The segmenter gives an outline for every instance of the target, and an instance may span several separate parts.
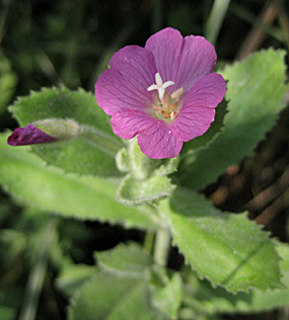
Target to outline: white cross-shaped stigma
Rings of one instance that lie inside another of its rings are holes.
[[[156,72],[155,77],[156,84],[153,84],[147,88],[147,91],[158,90],[158,93],[160,101],[162,101],[165,93],[165,89],[170,86],[174,84],[174,82],[172,81],[166,81],[164,84],[161,77],[159,73],[157,73]]]

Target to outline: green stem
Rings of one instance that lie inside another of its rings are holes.
[[[216,40],[218,36],[226,14],[230,3],[230,0],[215,0],[212,7],[208,20],[205,27],[205,36],[208,41],[215,45]]]
[[[87,126],[81,126],[81,137],[83,138],[93,146],[102,151],[113,157],[115,157],[117,153],[124,145],[120,140],[111,135],[109,135],[101,131],[91,127]]]
[[[147,253],[151,254],[153,249],[151,248],[153,248],[154,232],[149,230],[146,233],[143,246]]]
[[[40,296],[43,286],[46,274],[47,266],[48,262],[48,258],[51,246],[55,240],[55,221],[53,218],[53,221],[47,224],[41,236],[41,248],[36,255],[37,260],[30,273],[27,284],[26,289],[23,305],[19,318],[19,320],[34,320],[36,317],[37,309]]]
[[[157,232],[156,235],[155,245],[154,258],[156,263],[161,266],[164,267],[167,265],[167,261],[170,247],[170,239],[171,241],[170,233],[168,228],[161,227]]]

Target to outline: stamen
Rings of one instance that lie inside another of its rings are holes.
[[[176,91],[171,94],[171,98],[173,99],[177,99],[178,98],[183,94],[184,88],[182,87],[176,90]]]
[[[158,90],[159,101],[154,105],[153,104],[153,108],[156,117],[161,119],[170,121],[176,118],[178,114],[179,104],[179,100],[182,95],[184,91],[183,87],[179,88],[170,95],[165,89],[171,85],[176,84],[172,81],[166,81],[164,84],[159,73],[155,73],[155,84],[153,84],[147,88],[147,91]]]
[[[165,92],[163,99],[163,103],[166,109],[167,108],[169,107],[169,103],[170,103],[169,97],[167,92]]]
[[[178,112],[172,111],[170,114],[170,117],[172,121],[175,117],[176,117],[177,113]]]
[[[172,111],[177,107],[178,101],[175,102],[171,105],[170,106],[168,109],[168,111]]]

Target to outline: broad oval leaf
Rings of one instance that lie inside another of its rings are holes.
[[[88,265],[84,264],[66,264],[61,270],[55,282],[57,288],[63,292],[66,296],[70,297],[88,280],[95,274],[95,266]]]
[[[49,89],[45,88],[40,92],[32,92],[28,97],[19,98],[13,106],[8,108],[19,122],[22,127],[36,121],[48,119],[70,119],[76,122],[79,126],[84,128],[83,133],[70,140],[66,140],[49,144],[35,145],[32,149],[35,153],[48,163],[59,167],[68,172],[72,172],[82,174],[89,174],[103,176],[119,176],[120,174],[116,167],[115,160],[115,156],[117,152],[123,145],[120,139],[112,133],[111,126],[108,121],[107,117],[101,109],[97,106],[95,97],[90,93],[88,93],[83,90],[75,91],[71,91],[65,88],[58,89],[54,88]]]
[[[180,308],[182,301],[182,297],[183,285],[181,277],[178,272],[167,272],[169,271],[159,266],[155,266],[151,270],[151,282],[152,298],[152,302],[156,309],[163,315],[164,319],[168,320],[173,319],[178,319],[179,308]]]
[[[0,320],[11,320],[15,319],[17,312],[17,310],[9,306],[1,305],[0,306]]]
[[[137,227],[145,229],[154,229],[157,225],[157,220],[152,211],[145,207],[131,208],[126,207],[114,200],[114,196],[117,184],[102,178],[87,176],[80,177],[74,174],[65,174],[61,169],[50,166],[46,166],[45,163],[34,154],[29,152],[27,148],[23,147],[16,148],[6,145],[7,134],[0,137],[0,169],[1,183],[6,190],[23,203],[29,204],[41,209],[60,214],[69,217],[74,217],[78,219],[87,219],[113,223],[120,223],[127,227]]]
[[[170,202],[163,202],[161,205],[161,210],[168,215],[171,220],[171,225],[173,240],[174,243],[185,256],[186,261],[195,269],[200,277],[209,279],[213,286],[219,285],[225,287],[228,291],[235,292],[239,290],[247,291],[250,288],[256,288],[262,290],[273,289],[282,287],[280,280],[279,259],[273,244],[266,233],[261,231],[261,227],[248,220],[245,214],[232,214],[224,213],[212,206],[203,196],[186,189],[177,189],[174,193]]]
[[[161,200],[167,197],[172,193],[175,188],[175,185],[173,185],[168,177],[164,176],[153,175],[145,180],[140,180],[134,179],[129,173],[122,181],[117,190],[116,195],[116,199],[121,203],[128,206],[135,206],[147,204],[156,203]]]
[[[286,288],[264,292],[259,291],[261,290],[251,289],[248,293],[240,292],[234,295],[221,288],[217,288],[213,289],[207,281],[202,281],[196,282],[194,277],[187,277],[188,281],[186,285],[185,294],[185,305],[190,306],[194,308],[197,304],[200,314],[232,313],[265,312],[276,308],[289,306],[289,246],[286,244],[275,242],[277,251],[281,258],[280,265],[282,276],[282,282]],[[190,289],[194,286],[194,291]]]
[[[130,277],[114,277],[105,273],[97,272],[94,277],[85,284],[77,293],[73,298],[71,306],[69,309],[69,320],[77,320],[81,319],[90,320],[133,320],[137,319],[142,320],[153,320],[153,309],[150,303],[150,294],[146,279],[137,279]]]
[[[94,255],[96,256],[97,264],[104,272],[108,272],[115,275],[121,275],[139,278],[142,278],[145,270],[153,264],[152,258],[148,253],[143,250],[141,246],[134,243],[131,243],[127,245],[121,244],[114,248],[113,249],[101,252],[98,252]]]

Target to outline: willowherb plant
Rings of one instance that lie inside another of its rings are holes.
[[[288,246],[270,238],[261,227],[248,219],[246,213],[238,214],[223,212],[213,206],[198,190],[211,183],[229,166],[252,154],[252,150],[274,124],[283,107],[282,100],[286,93],[284,51],[264,50],[213,74],[216,58],[215,48],[201,36],[188,36],[183,38],[177,29],[167,28],[151,36],[144,47],[128,46],[115,53],[110,60],[110,67],[98,79],[95,87],[96,97],[82,90],[72,91],[65,88],[47,88],[20,99],[9,109],[24,128],[17,128],[7,141],[11,145],[34,145],[28,148],[12,148],[1,141],[1,184],[22,202],[63,216],[119,224],[126,228],[138,228],[154,235],[153,244],[145,249],[135,244],[122,245],[106,252],[96,253],[97,267],[80,280],[76,275],[74,290],[69,292],[71,299],[68,319],[191,319],[222,312],[250,312],[270,309],[288,304],[289,292],[288,264],[289,258]],[[170,246],[176,246],[185,258],[185,264],[178,270],[167,269]]]

